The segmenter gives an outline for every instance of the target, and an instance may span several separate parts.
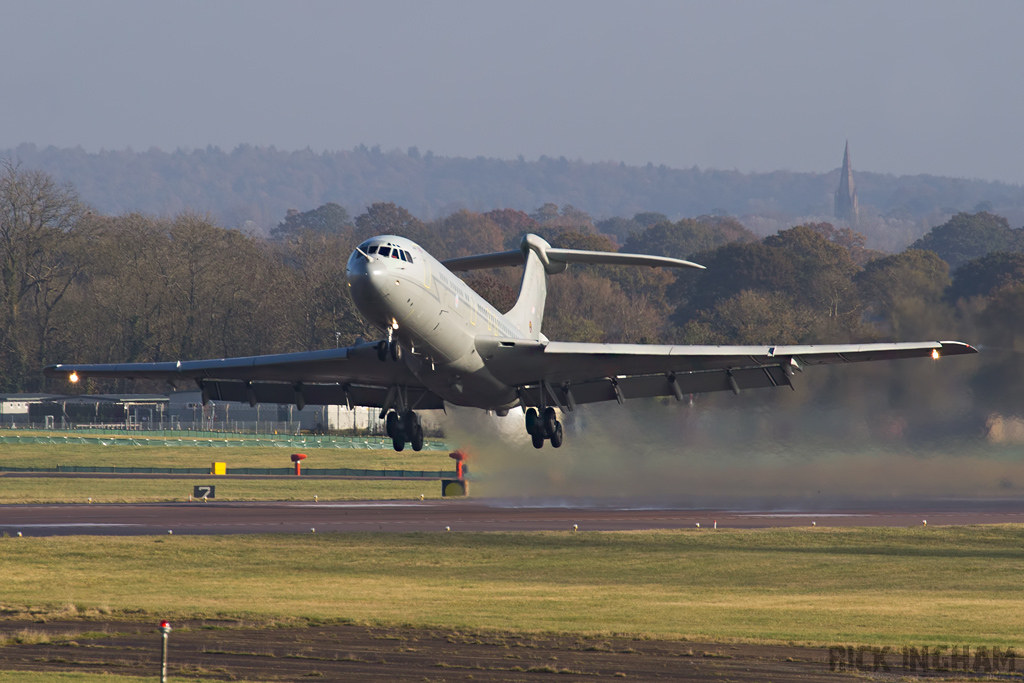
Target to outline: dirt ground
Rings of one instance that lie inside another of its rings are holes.
[[[438,629],[387,628],[346,625],[295,627],[256,627],[235,622],[198,621],[174,624],[169,643],[169,675],[173,681],[198,677],[227,680],[290,681],[553,681],[592,681],[595,677],[643,681],[834,681],[838,678],[865,677],[895,680],[904,675],[898,656],[889,655],[891,673],[869,672],[871,655],[866,656],[865,670],[854,673],[830,670],[828,649],[762,645],[716,644],[617,638],[537,637],[519,634],[476,633]],[[160,637],[155,623],[83,620],[37,622],[0,620],[0,643],[17,636],[25,642],[0,645],[0,669],[99,672],[144,676],[158,676]]]

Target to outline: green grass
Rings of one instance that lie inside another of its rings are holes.
[[[0,504],[31,503],[85,502],[91,497],[94,503],[184,501],[196,483],[216,483],[218,500],[311,500],[315,494],[323,500],[386,499],[435,498],[440,496],[440,482],[286,479],[264,480],[135,479],[57,478],[26,478],[0,475]],[[84,445],[1,444],[0,465],[12,467],[50,466],[55,465],[160,467],[208,467],[213,461],[226,462],[229,467],[286,467],[291,465],[290,456],[292,449],[247,447],[224,448],[103,446]],[[319,468],[454,470],[454,461],[444,452],[428,452],[334,449],[310,449],[304,466]]]
[[[311,478],[242,479],[133,479],[54,477],[0,477],[0,504],[47,503],[86,503],[90,497],[94,503],[124,503],[185,501],[195,485],[215,484],[217,501],[248,501],[313,500],[316,495],[321,500],[381,500],[431,498],[440,498],[441,481],[315,479]]]
[[[10,671],[0,671],[0,683],[139,683],[152,681],[159,677],[150,676],[142,677],[117,675],[106,673],[101,674],[58,672]],[[191,683],[212,683],[221,679],[190,678],[186,679]]]
[[[1024,525],[897,529],[809,529],[555,533],[342,534],[242,536],[2,538],[0,546],[0,596],[9,615],[65,609],[68,603],[80,612],[101,608],[119,614],[188,617],[232,617],[260,620],[334,620],[458,628],[638,635],[821,645],[843,643],[886,645],[949,643],[996,646],[1022,646]]]
[[[56,465],[162,467],[209,467],[212,461],[226,462],[228,467],[291,467],[290,455],[296,449],[268,447],[230,447],[220,448],[131,446],[123,445],[100,446],[90,445],[0,444],[0,466],[15,467],[50,467]],[[313,448],[307,451],[306,467],[319,468],[454,470],[454,462],[446,452],[433,451],[414,452],[410,449],[400,453],[389,450]]]

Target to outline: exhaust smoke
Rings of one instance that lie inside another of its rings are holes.
[[[692,405],[671,400],[642,400],[586,405],[561,415],[567,433],[563,447],[533,449],[518,410],[501,419],[470,409],[451,408],[445,427],[450,443],[470,452],[475,495],[530,505],[587,505],[803,510],[886,506],[947,499],[1003,499],[1019,497],[1024,486],[1024,466],[1015,447],[988,443],[969,427],[932,440],[909,438],[908,434],[928,431],[920,423],[935,419],[950,425],[933,403],[916,412],[912,393],[894,403],[892,387],[866,390],[852,410],[847,391],[805,405],[775,396],[701,397]],[[963,412],[963,397],[948,395],[943,399],[951,417]]]

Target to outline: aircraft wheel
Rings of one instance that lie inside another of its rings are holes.
[[[382,362],[386,360],[388,353],[388,341],[383,340],[378,343],[376,347],[378,358]]]
[[[389,411],[385,418],[385,422],[386,432],[389,437],[390,438],[394,439],[398,431],[398,415],[393,411]]]
[[[538,414],[536,409],[531,407],[526,410],[525,419],[526,430],[528,434],[534,434],[536,425],[537,424]]]
[[[558,421],[556,421],[554,431],[550,439],[552,447],[558,448],[562,445],[563,441],[563,431],[562,424]]]
[[[533,445],[537,450],[543,447],[545,439],[538,429],[531,435]]]
[[[407,441],[412,441],[415,428],[420,425],[416,415],[413,411],[408,411],[403,415],[402,424],[405,430],[403,430]]]
[[[555,431],[557,423],[557,418],[555,410],[553,407],[547,407],[544,412],[543,429],[544,437],[551,438]]]
[[[393,360],[397,362],[402,359],[402,349],[400,345],[397,340],[392,340],[390,343],[390,354]]]
[[[405,444],[405,440],[404,436],[401,432],[401,430],[398,430],[395,437],[393,439],[393,446],[394,450],[400,452],[404,450]]]
[[[422,425],[416,424],[413,433],[411,440],[412,449],[417,452],[421,451],[424,445],[424,437]]]

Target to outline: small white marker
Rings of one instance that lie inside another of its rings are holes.
[[[17,535],[18,537],[22,537],[22,532],[19,531],[18,533],[17,531]]]
[[[923,520],[923,525],[926,526],[927,526],[927,520]]]
[[[450,530],[450,526],[446,526],[445,529],[446,532],[449,532]]]
[[[88,503],[91,504],[92,504],[92,499],[90,496],[88,499]]]
[[[698,523],[700,522],[696,523],[696,528],[700,528],[700,523]]]
[[[311,527],[310,531],[311,533],[315,533],[315,528],[313,528]]]
[[[314,495],[314,502],[318,502],[318,495]]]
[[[578,524],[574,524],[573,526],[573,530],[576,531],[578,531]]]
[[[713,528],[716,529],[717,529],[717,520],[714,520]]]
[[[168,530],[168,535],[172,535],[173,533],[173,531],[172,530]]]
[[[420,497],[421,501],[425,500],[424,499],[424,494],[421,494]]]
[[[816,528],[816,521],[812,521],[812,526],[815,526]]]

